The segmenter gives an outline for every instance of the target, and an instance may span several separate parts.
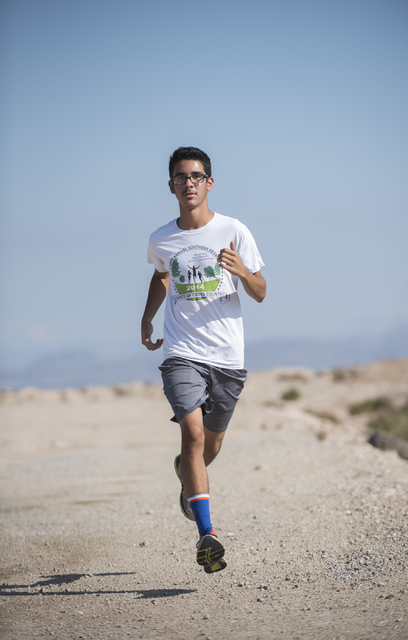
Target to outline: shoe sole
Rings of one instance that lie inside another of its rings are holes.
[[[184,507],[184,503],[183,501],[184,495],[183,488],[180,493],[179,499],[179,503],[180,509],[185,518],[191,521],[194,521],[194,517],[191,517],[186,511]]]
[[[185,518],[191,521],[194,521],[194,517],[191,517],[186,511],[184,507],[184,503],[183,499],[184,495],[184,490],[181,479],[177,463],[180,457],[180,453],[175,457],[174,462],[174,466],[175,472],[182,486],[182,487],[179,498],[179,504],[181,511]]]
[[[175,472],[181,484],[181,479],[178,468],[178,461],[181,456],[181,454],[179,454],[175,457],[174,462],[174,466]]]
[[[223,558],[225,551],[225,549],[221,542],[216,538],[212,536],[204,536],[197,552],[197,563],[202,566],[209,568],[215,563]],[[207,572],[213,572],[216,570],[221,570],[221,566],[220,569],[215,569]],[[224,559],[225,565],[226,567],[226,563]]]
[[[222,558],[210,565],[204,566],[204,571],[208,574],[214,573],[222,570],[226,568],[227,567],[227,563],[224,558]]]

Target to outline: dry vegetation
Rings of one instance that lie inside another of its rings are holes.
[[[408,441],[408,400],[400,407],[395,406],[390,398],[385,396],[379,396],[381,397],[371,398],[358,403],[351,404],[349,407],[350,414],[354,415],[363,413],[368,414],[367,425],[368,429],[373,433],[383,431]]]

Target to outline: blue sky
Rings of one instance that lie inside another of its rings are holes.
[[[261,306],[242,295],[247,342],[270,336],[299,337],[330,337],[382,332],[408,320],[407,181],[408,169],[408,5],[407,1],[345,0],[212,1],[201,3],[123,0],[3,0],[1,7],[2,98],[1,207],[1,306],[0,345],[3,363],[16,367],[53,350],[86,349],[108,354],[139,348],[139,327],[152,267],[145,262],[148,234],[177,215],[177,205],[167,186],[168,155],[181,144],[202,147],[212,159],[215,184],[210,196],[210,208],[243,221],[253,231],[266,266],[263,272],[268,284],[268,296]],[[161,336],[159,315],[156,338]]]

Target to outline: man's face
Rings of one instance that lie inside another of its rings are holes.
[[[171,192],[176,196],[181,206],[188,209],[194,209],[204,202],[207,196],[207,192],[211,191],[214,181],[211,176],[201,182],[193,184],[190,178],[184,184],[180,185],[174,184],[171,179],[168,184]],[[182,160],[175,165],[173,173],[173,178],[177,175],[192,176],[195,174],[205,174],[204,168],[201,162],[196,160]]]

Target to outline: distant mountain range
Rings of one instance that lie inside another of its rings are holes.
[[[250,370],[257,370],[280,366],[302,366],[318,370],[323,370],[335,367],[346,367],[365,362],[393,358],[408,357],[408,325],[402,325],[384,334],[376,336],[365,336],[322,340],[302,338],[296,339],[279,339],[275,338],[250,344],[246,351],[246,367]]]
[[[92,385],[112,385],[138,380],[147,382],[160,381],[160,374],[157,367],[161,362],[161,351],[149,353],[140,346],[140,351],[126,356],[103,356],[84,351],[73,351],[53,353],[19,370],[0,371],[0,388],[18,388],[29,386],[46,388],[82,387]],[[358,337],[321,340],[305,338],[292,339],[286,338],[271,338],[248,344],[246,348],[246,366],[249,371],[263,370],[280,366],[299,366],[322,370],[338,367],[348,367],[358,363],[382,359],[408,357],[408,326],[396,327],[393,331],[374,337]]]

